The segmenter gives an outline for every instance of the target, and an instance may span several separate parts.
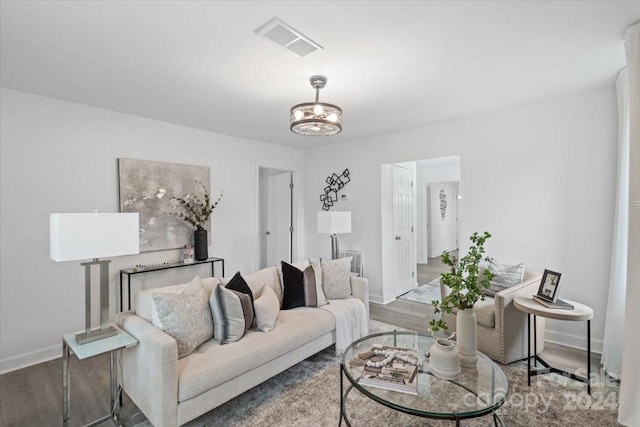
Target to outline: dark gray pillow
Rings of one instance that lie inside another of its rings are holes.
[[[493,258],[489,258],[489,262],[488,269],[494,276],[490,283],[490,288],[484,290],[484,294],[491,297],[495,297],[495,294],[509,288],[522,282],[524,274],[524,264],[522,263],[515,265],[502,265]]]

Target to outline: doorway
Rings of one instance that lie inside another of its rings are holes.
[[[383,294],[381,303],[385,304],[394,300],[399,296],[423,284],[426,270],[428,276],[439,275],[443,267],[439,265],[441,252],[457,250],[460,231],[460,200],[461,196],[460,177],[460,156],[452,156],[401,163],[381,165],[382,203],[382,252]],[[405,184],[407,176],[412,176],[408,188]]]
[[[282,260],[292,262],[294,241],[293,182],[293,171],[259,167],[259,232],[261,237],[260,254],[260,268],[279,265]]]

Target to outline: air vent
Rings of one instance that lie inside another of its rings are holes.
[[[323,48],[323,47],[282,21],[278,18],[274,17],[266,23],[253,31],[257,34],[264,37],[274,42],[290,51],[298,56],[303,57],[315,51]]]

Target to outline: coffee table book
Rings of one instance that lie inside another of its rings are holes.
[[[533,295],[533,299],[537,302],[544,306],[548,308],[556,309],[560,309],[573,310],[574,306],[563,300],[559,298],[554,302],[550,302],[544,299],[537,296],[538,295]]]
[[[386,366],[379,368],[365,366],[359,380],[359,384],[412,394],[417,394],[418,367],[396,359]],[[384,356],[376,356],[368,360],[375,362],[383,360]]]

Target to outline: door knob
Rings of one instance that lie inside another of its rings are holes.
[[[266,235],[270,235],[270,231],[266,231],[265,235],[266,233]]]
[[[399,236],[395,236],[395,240],[401,240],[401,237]]]

